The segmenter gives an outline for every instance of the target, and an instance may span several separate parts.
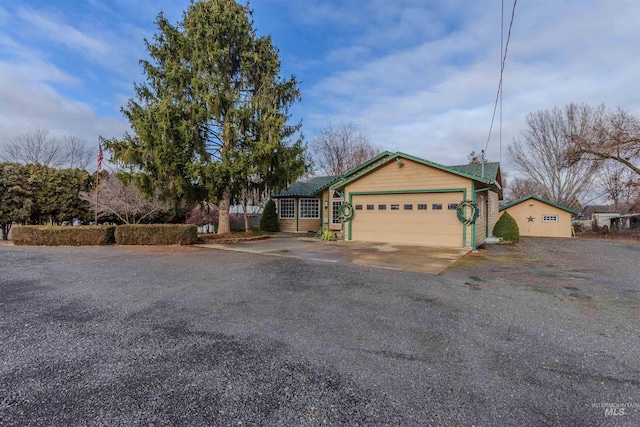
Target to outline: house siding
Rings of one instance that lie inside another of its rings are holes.
[[[488,232],[489,236],[493,236],[493,230],[495,226],[501,215],[499,208],[499,194],[493,191],[488,191],[491,206],[489,207],[488,218]]]

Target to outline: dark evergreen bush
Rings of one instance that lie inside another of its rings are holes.
[[[276,210],[276,206],[274,200],[269,200],[266,205],[260,220],[260,231],[277,232],[280,230]]]
[[[12,240],[15,245],[28,246],[87,246],[108,245],[114,243],[114,226],[97,225],[99,226],[17,226],[12,229]]]
[[[117,226],[115,233],[115,240],[118,245],[187,245],[196,243],[198,238],[197,233],[197,229],[196,225],[182,224],[127,224]]]
[[[501,238],[505,241],[516,243],[520,241],[519,227],[514,219],[506,210],[494,226],[493,235]]]

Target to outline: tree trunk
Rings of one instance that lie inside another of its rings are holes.
[[[1,227],[2,227],[2,239],[4,240],[8,240],[8,235],[11,228],[12,223],[3,223]]]
[[[251,229],[249,222],[249,217],[247,212],[245,210],[244,214],[245,232],[247,233],[251,233],[252,230]]]
[[[230,218],[229,213],[231,194],[228,187],[223,190],[223,196],[218,205],[219,209],[218,234],[230,233]]]
[[[243,212],[245,228],[245,233],[251,233],[251,229],[249,223],[249,216],[247,211],[248,201],[248,197],[245,192],[245,196],[243,202]]]

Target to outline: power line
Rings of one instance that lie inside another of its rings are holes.
[[[501,163],[502,147],[502,129],[503,97],[503,91],[501,86],[500,91],[500,117],[499,122],[500,126],[499,139],[499,163]],[[500,42],[501,46],[501,51],[500,56],[503,57],[504,53],[504,36],[503,38],[504,32],[504,0],[501,0],[501,38]]]
[[[515,11],[517,3],[517,0],[514,0],[509,28],[503,56],[502,56],[500,76],[499,83],[494,106],[490,129],[485,148],[485,153],[487,150],[491,135],[496,113],[498,102],[501,98],[502,89],[503,75],[511,33],[512,27],[515,15]],[[501,30],[501,38],[502,36],[502,28]]]

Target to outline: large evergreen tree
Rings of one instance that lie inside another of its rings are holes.
[[[28,173],[26,169],[22,164],[4,162],[0,164],[0,227],[2,231],[2,240],[8,240],[8,235],[12,225],[15,222],[25,222],[29,217],[32,204],[28,181]]]
[[[147,82],[136,86],[137,100],[131,99],[122,111],[130,122],[134,133],[121,139],[105,140],[105,147],[113,152],[112,159],[131,168],[133,181],[148,195],[160,188],[162,197],[173,202],[211,200],[218,202],[220,212],[219,233],[229,232],[229,207],[244,190],[252,188],[277,191],[294,181],[305,172],[304,149],[301,138],[291,144],[289,139],[299,132],[300,125],[288,126],[289,109],[300,97],[295,78],[281,79],[278,54],[269,37],[257,37],[251,19],[252,11],[231,0],[204,0],[191,3],[180,23],[174,26],[160,13],[157,19],[158,31],[152,42],[145,41],[151,59],[141,61]]]

